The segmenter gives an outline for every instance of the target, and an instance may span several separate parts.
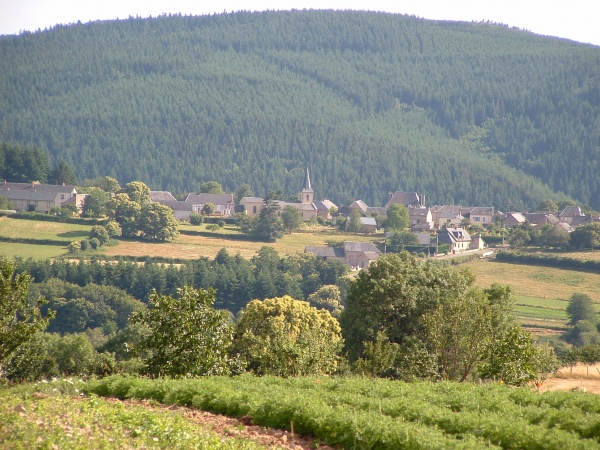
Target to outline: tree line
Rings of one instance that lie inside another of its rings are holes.
[[[183,377],[242,373],[247,371],[260,375],[297,376],[301,375],[358,373],[369,376],[408,380],[422,379],[467,381],[480,378],[518,385],[541,381],[559,365],[552,349],[535,344],[531,336],[517,325],[511,315],[512,302],[509,287],[495,285],[483,290],[473,287],[474,277],[467,271],[429,263],[404,253],[385,255],[346,286],[345,301],[323,308],[325,298],[341,297],[328,287],[309,297],[317,306],[288,295],[251,300],[234,318],[227,311],[215,308],[217,294],[213,288],[179,287],[173,296],[152,291],[148,297],[148,308],[118,295],[121,300],[109,302],[117,317],[123,318],[125,310],[129,312],[127,324],[100,344],[91,366],[81,363],[80,372],[103,374],[123,370],[155,376]],[[3,330],[12,331],[15,323],[4,324],[15,316],[29,326],[27,336],[12,332],[13,341],[23,344],[1,354],[11,379],[43,377],[45,364],[57,371],[61,363],[50,354],[48,348],[60,349],[60,335],[34,333],[46,328],[54,313],[49,311],[44,319],[35,303],[41,291],[56,296],[78,288],[56,281],[49,282],[34,294],[33,301],[28,298],[29,275],[16,273],[14,263],[3,261],[2,295],[19,299],[3,318]],[[82,338],[66,334],[70,345],[64,344],[61,356],[84,344]],[[104,288],[90,286],[87,294],[80,290],[72,295],[94,296]],[[70,300],[53,298],[51,305],[58,309]]]

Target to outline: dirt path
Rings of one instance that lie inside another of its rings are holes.
[[[222,436],[241,438],[256,442],[268,448],[273,449],[310,450],[316,449],[325,450],[334,450],[333,447],[321,443],[316,439],[291,433],[287,431],[264,427],[251,424],[251,418],[237,419],[221,415],[186,407],[157,405],[145,400],[126,400],[121,402],[126,406],[130,405],[143,406],[148,409],[159,411],[173,411],[179,413],[188,420],[197,423],[206,429]],[[117,403],[122,401],[112,398],[106,399]]]

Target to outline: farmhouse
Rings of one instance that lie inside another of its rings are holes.
[[[78,208],[82,207],[84,197],[74,185],[56,185],[32,183],[14,183],[4,181],[0,186],[0,196],[7,198],[13,205],[13,209],[17,211],[35,211],[45,213],[49,212],[51,208],[56,207],[75,202],[75,204]]]
[[[372,262],[379,258],[381,251],[371,243],[365,242],[360,242],[344,241],[342,247],[316,247],[308,246],[304,249],[306,253],[312,253],[316,256],[326,259],[337,259],[354,268],[359,269],[368,268]]]

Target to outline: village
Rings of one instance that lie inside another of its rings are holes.
[[[426,194],[414,192],[389,192],[386,204],[382,207],[371,207],[359,199],[346,206],[339,206],[327,199],[317,200],[312,185],[308,167],[295,201],[276,200],[280,215],[284,208],[289,206],[298,210],[304,222],[336,223],[340,218],[345,221],[345,230],[349,231],[351,213],[356,210],[360,215],[358,228],[353,230],[358,234],[369,234],[384,231],[388,238],[391,232],[382,229],[389,208],[393,205],[404,206],[408,212],[409,229],[416,237],[420,246],[427,250],[428,256],[437,256],[438,245],[445,245],[448,254],[453,255],[485,250],[488,246],[478,231],[483,231],[493,224],[505,229],[526,225],[537,228],[551,226],[561,233],[570,234],[576,227],[600,221],[600,217],[584,214],[579,206],[568,205],[559,212],[546,211],[500,212],[492,206],[426,205]],[[211,216],[222,219],[230,219],[239,214],[255,217],[259,216],[266,202],[262,197],[247,196],[240,198],[237,203],[233,193],[189,193],[180,201],[169,191],[149,191],[151,201],[169,207],[178,221],[189,221],[193,214],[206,214],[206,205],[210,205]],[[74,185],[57,185],[34,183],[14,183],[3,181],[0,185],[0,196],[10,201],[15,212],[27,211],[45,214],[69,204],[81,213],[87,195]],[[345,241],[342,246],[332,247],[306,246],[305,251],[326,259],[338,259],[355,269],[366,268],[383,253],[373,242]]]

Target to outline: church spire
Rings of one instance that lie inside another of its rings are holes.
[[[302,192],[314,192],[311,186],[309,171],[308,167],[307,166]]]
[[[307,166],[303,185],[302,190],[298,194],[298,199],[300,203],[307,204],[311,204],[314,200],[314,192],[311,185],[308,167]]]

